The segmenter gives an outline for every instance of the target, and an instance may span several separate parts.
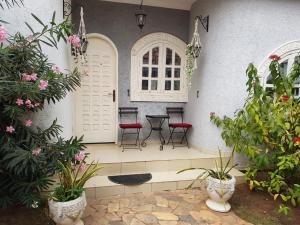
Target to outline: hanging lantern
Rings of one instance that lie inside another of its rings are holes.
[[[77,35],[80,40],[80,43],[77,45],[76,46],[72,45],[72,54],[77,60],[79,56],[80,57],[82,62],[87,62],[86,55],[86,54],[88,43],[86,35],[86,31],[85,26],[83,15],[84,15],[83,11],[83,7],[81,7],[80,14],[80,20],[79,29]]]
[[[147,15],[143,12],[142,8],[143,4],[143,0],[142,0],[139,8],[139,12],[135,14],[136,18],[136,20],[137,24],[140,29],[141,30],[142,30],[146,22],[146,17]]]

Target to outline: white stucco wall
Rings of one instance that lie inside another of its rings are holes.
[[[30,34],[30,31],[23,22],[27,21],[35,30],[40,30],[40,25],[35,21],[31,15],[33,13],[40,18],[43,22],[47,22],[51,20],[52,15],[55,10],[56,14],[57,21],[62,21],[63,15],[63,5],[62,0],[24,0],[24,7],[18,7],[16,6],[10,9],[0,10],[0,18],[10,23],[11,24],[5,25],[5,26],[9,33],[12,34],[19,31],[25,34]],[[58,123],[63,126],[63,131],[62,136],[66,138],[72,136],[72,124],[73,116],[72,112],[73,107],[72,102],[72,96],[68,95],[65,99],[54,105],[46,106],[44,111],[41,112],[34,116],[35,117],[34,121],[38,126],[43,127],[48,127],[56,117],[58,119]],[[67,53],[67,48],[66,44],[62,41],[59,45],[59,50],[53,48],[45,47],[45,52],[48,56],[50,61],[54,63],[64,70],[69,68]]]
[[[249,63],[253,62],[258,66],[268,54],[278,47],[286,42],[300,38],[300,31],[299,27],[300,15],[300,0],[221,0],[199,0],[192,6],[190,22],[190,34],[192,34],[194,28],[193,23],[196,15],[210,16],[210,25],[208,34],[199,24],[200,34],[203,46],[203,50],[198,61],[198,69],[194,75],[192,87],[189,102],[186,106],[186,119],[193,124],[193,129],[190,136],[191,143],[195,146],[212,151],[216,151],[219,147],[226,150],[225,143],[221,140],[220,131],[215,125],[210,122],[209,116],[210,112],[215,112],[220,116],[227,115],[232,116],[237,109],[243,106],[246,95],[246,77],[245,72]],[[197,89],[199,92],[199,98],[196,98]]]

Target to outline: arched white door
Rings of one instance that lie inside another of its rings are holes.
[[[82,75],[81,87],[76,92],[76,135],[79,136],[84,135],[84,143],[97,143],[116,142],[116,102],[117,98],[116,93],[117,83],[116,85],[117,77],[117,51],[113,43],[107,37],[97,34],[90,34],[88,37],[87,62],[82,65],[77,65]]]

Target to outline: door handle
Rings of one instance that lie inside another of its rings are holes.
[[[113,102],[115,102],[116,98],[115,90],[113,90]]]

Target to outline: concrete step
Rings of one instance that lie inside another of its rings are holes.
[[[90,154],[88,159],[88,163],[94,161],[101,163],[104,168],[96,173],[101,176],[108,175],[129,174],[155,172],[164,172],[178,171],[187,168],[193,167],[210,169],[215,167],[215,161],[218,160],[218,154],[205,152],[194,148],[176,148],[174,149],[170,146],[165,146],[163,151],[159,151],[159,144],[149,145],[141,151],[137,150],[127,150],[124,152],[116,145],[94,145],[89,145],[87,150]],[[224,154],[224,162],[227,162],[228,158],[228,154]]]
[[[169,190],[177,190],[186,188],[192,181],[198,177],[198,175],[204,170],[198,170],[188,171],[177,175],[177,169],[176,171],[172,171],[152,172],[152,179],[144,184],[135,186],[126,186],[113,183],[109,180],[107,176],[101,176],[99,175],[94,177],[86,183],[85,187],[86,189],[86,193],[88,198],[96,198],[127,194],[143,192],[151,192]],[[230,174],[236,177],[238,184],[245,182],[244,174],[237,170],[233,169]],[[201,182],[199,181],[195,183],[195,187],[201,187]]]

